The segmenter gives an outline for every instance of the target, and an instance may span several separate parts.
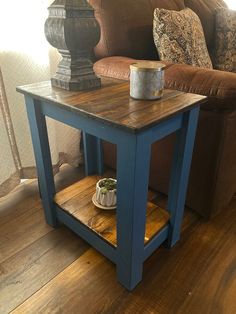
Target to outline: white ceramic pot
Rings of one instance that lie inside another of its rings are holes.
[[[96,185],[96,201],[100,204],[105,207],[112,207],[116,205],[116,189],[107,191],[106,193],[102,193],[102,188],[99,186],[102,181],[107,179],[108,178],[105,178],[100,180],[99,180]],[[116,182],[117,182],[115,179],[111,178],[109,178],[110,179]]]

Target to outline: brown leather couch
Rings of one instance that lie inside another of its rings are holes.
[[[198,68],[186,65],[173,65],[166,70],[166,88],[177,89],[183,91],[200,94],[208,96],[208,101],[201,109],[190,177],[188,193],[186,202],[188,206],[205,216],[210,217],[225,209],[232,197],[236,191],[236,94],[236,74]],[[98,61],[95,64],[95,70],[97,74],[110,77],[129,80],[129,65],[137,59],[157,60],[158,58],[152,35],[153,12],[156,7],[176,10],[180,10],[187,6],[197,13],[202,22],[210,55],[214,60],[214,11],[216,7],[226,6],[224,2],[220,0],[89,0],[90,4],[94,7],[96,17],[101,25],[101,39],[95,50],[95,54]],[[153,145],[151,165],[150,186],[160,192],[167,193],[175,134]],[[112,144],[104,143],[105,162],[109,165],[115,167],[115,148]]]

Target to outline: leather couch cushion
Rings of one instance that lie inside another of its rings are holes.
[[[187,92],[223,99],[228,100],[234,100],[234,109],[236,105],[235,101],[236,97],[236,76],[234,73],[219,71],[216,70],[199,68],[187,65],[179,64],[175,64],[169,68],[166,72],[166,86],[171,89],[175,89],[180,90]]]
[[[117,56],[115,55],[144,59],[151,59],[155,60],[158,58],[153,39],[152,27],[153,23],[153,11],[158,7],[167,9],[180,10],[184,8],[184,0],[88,0],[95,10],[95,15],[101,27],[101,38],[99,43],[95,49],[95,54],[98,59],[110,56]]]
[[[157,8],[154,12],[154,24],[153,29],[154,41],[157,48],[160,60],[171,61],[174,63],[187,64],[204,68],[213,68],[212,63],[207,48],[204,34],[201,22],[198,16],[189,8],[179,11],[161,9]]]

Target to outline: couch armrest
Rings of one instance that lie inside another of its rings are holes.
[[[102,76],[119,79],[124,80],[129,80],[130,74],[130,70],[129,66],[133,63],[134,63],[140,60],[124,57],[107,57],[102,59],[101,59],[94,64],[94,71],[95,71],[97,75]]]
[[[234,73],[227,72],[209,69],[200,68],[182,64],[172,64],[166,72],[166,85],[171,89],[175,89],[187,92],[204,95],[210,97],[218,98],[223,99],[236,99],[236,74]]]
[[[174,89],[186,92],[188,92],[221,99],[236,100],[236,74],[228,72],[200,68],[182,64],[171,64],[167,62],[161,62],[168,65],[165,75],[165,88]],[[129,80],[130,71],[129,68],[130,64],[139,61],[134,59],[123,57],[108,57],[95,62],[94,69],[98,75],[120,79]]]

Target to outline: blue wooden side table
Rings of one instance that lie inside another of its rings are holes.
[[[197,95],[168,90],[164,92],[164,97],[158,101],[142,101],[134,100],[129,97],[129,86],[127,82],[103,79],[103,88],[91,91],[73,92],[52,88],[50,82],[45,82],[19,87],[17,90],[25,95],[25,99],[39,177],[41,195],[47,223],[55,227],[61,222],[70,228],[108,258],[116,264],[118,280],[128,289],[132,290],[141,280],[144,261],[166,240],[170,248],[179,240],[188,179],[200,105],[205,101],[205,97]],[[83,131],[86,173],[87,177],[74,185],[56,194],[55,189],[45,116],[62,122]],[[168,208],[168,213],[148,201],[148,186],[151,149],[151,144],[176,131],[176,143],[169,189]],[[117,212],[106,213],[96,208],[92,203],[91,199],[95,189],[96,180],[103,174],[103,165],[101,139],[117,145]]]

